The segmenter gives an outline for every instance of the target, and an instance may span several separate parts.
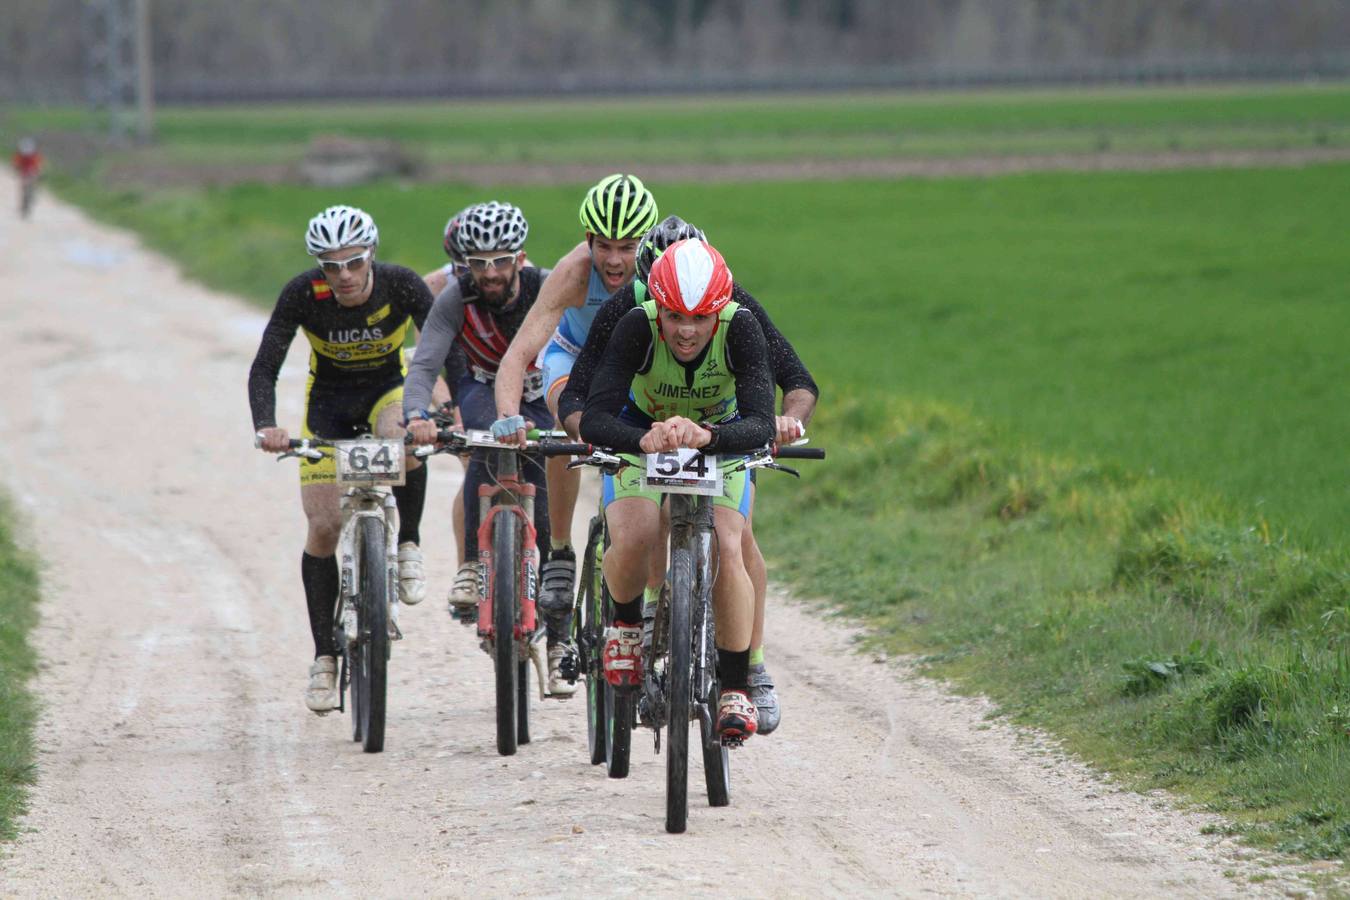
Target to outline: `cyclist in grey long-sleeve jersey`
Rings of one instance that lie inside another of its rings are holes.
[[[405,387],[404,408],[415,443],[434,443],[436,430],[424,413],[436,378],[450,352],[462,350],[468,369],[450,390],[465,427],[487,430],[497,416],[492,387],[503,356],[534,302],[548,271],[525,265],[523,246],[529,226],[517,207],[493,201],[462,212],[458,236],[469,272],[448,283],[429,312]],[[487,452],[474,451],[465,479],[465,562],[460,571],[468,583],[477,585],[478,486],[489,478]],[[569,652],[566,609],[559,615],[541,605],[546,627],[550,676],[548,689],[551,696],[568,697],[576,687],[561,677],[562,660]],[[523,467],[525,479],[536,486],[535,525],[539,546],[548,547],[550,534],[546,482],[542,467],[528,460]],[[549,410],[543,400],[543,373],[532,365],[525,374],[520,401],[527,414],[544,423]],[[478,591],[459,590],[460,578],[450,600],[453,611],[465,622],[473,622]]]

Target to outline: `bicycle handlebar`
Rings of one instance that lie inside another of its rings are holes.
[[[777,458],[814,459],[822,460],[826,458],[826,451],[821,448],[798,447],[789,445],[777,449],[772,455]]]

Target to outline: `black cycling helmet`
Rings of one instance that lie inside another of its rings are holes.
[[[656,261],[669,246],[681,240],[692,239],[706,242],[705,232],[677,216],[671,215],[652,227],[641,237],[636,254],[636,277],[645,285],[652,267]]]

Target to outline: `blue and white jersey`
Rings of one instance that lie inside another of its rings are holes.
[[[598,271],[592,265],[588,284],[586,301],[582,307],[569,307],[565,309],[553,339],[567,349],[574,355],[579,354],[586,341],[591,325],[600,306],[612,297],[614,292],[608,291]]]

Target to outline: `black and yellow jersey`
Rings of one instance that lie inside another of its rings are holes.
[[[339,304],[318,267],[296,276],[283,288],[264,333],[249,374],[249,397],[255,429],[275,426],[275,381],[297,330],[302,330],[311,347],[309,368],[311,388],[327,391],[400,385],[406,373],[403,348],[410,326],[422,326],[434,300],[421,277],[411,270],[400,266],[376,262],[373,266],[373,284],[370,298],[358,307],[345,307]]]

